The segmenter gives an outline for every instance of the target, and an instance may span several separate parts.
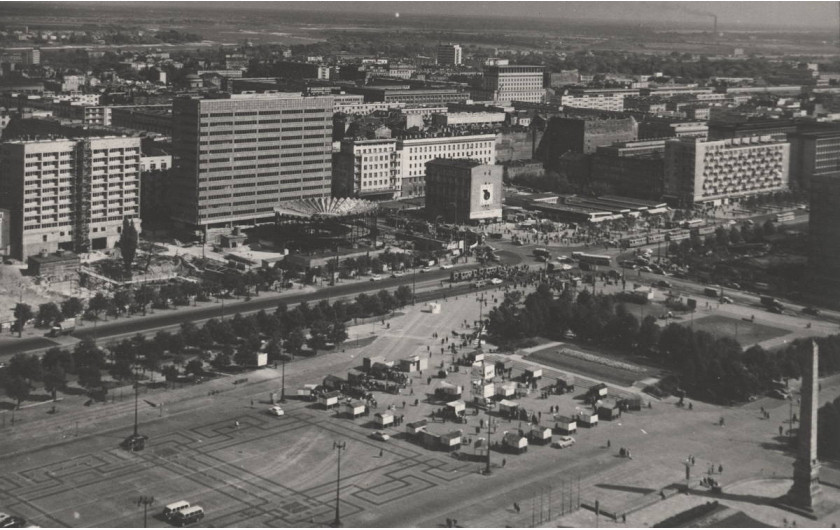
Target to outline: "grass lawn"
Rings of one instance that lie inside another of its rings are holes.
[[[705,331],[717,337],[729,337],[735,339],[743,346],[749,346],[767,340],[785,335],[791,332],[784,329],[719,315],[712,315],[707,317],[695,318],[693,322],[693,328],[697,331]],[[679,323],[687,326],[692,324],[690,320],[684,320]]]

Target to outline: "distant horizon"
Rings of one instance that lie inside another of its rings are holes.
[[[135,0],[125,2],[14,2],[5,6],[67,6],[93,8],[98,4],[106,4],[108,9],[137,8],[144,4],[187,10],[199,9],[206,13],[230,10],[310,13],[324,15],[332,12],[360,16],[392,16],[403,24],[410,25],[415,20],[433,17],[468,17],[510,19],[533,19],[547,21],[635,25],[675,25],[674,29],[711,27],[713,17],[717,17],[719,31],[758,29],[799,31],[804,29],[835,30],[840,26],[840,11],[836,2],[796,1],[699,2],[664,1],[648,2],[616,1],[595,2],[568,1],[525,1],[521,2],[499,1],[422,2],[397,0],[387,1],[325,1],[237,2],[149,1]]]

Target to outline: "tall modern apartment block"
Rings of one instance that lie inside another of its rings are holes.
[[[0,207],[9,210],[11,218],[10,226],[11,256],[22,260],[43,250],[51,252],[61,249],[83,252],[111,247],[118,241],[124,217],[139,223],[140,207],[140,137],[105,137],[98,138],[22,141],[10,141],[0,145]]]
[[[437,48],[437,63],[440,65],[457,66],[462,64],[462,49],[459,44],[440,44]]]
[[[517,65],[499,65],[485,67],[483,82],[483,90],[476,94],[482,98],[488,98],[499,104],[508,104],[512,101],[532,102],[541,103],[545,97],[545,90],[543,86],[544,66]]]
[[[275,93],[233,95],[216,99],[177,98],[173,103],[173,138],[175,162],[172,191],[173,201],[173,221],[185,227],[204,230],[238,224],[250,224],[273,219],[275,206],[281,201],[330,196],[331,180],[331,146],[333,97],[304,97],[297,94]]]
[[[695,138],[684,138],[668,141],[665,148],[665,172],[664,197],[678,207],[689,207],[699,203],[716,205],[742,198],[786,190],[789,184],[789,164],[790,146],[788,142],[779,140],[771,136],[755,136],[712,141]]]

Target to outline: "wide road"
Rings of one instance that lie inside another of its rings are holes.
[[[263,310],[273,310],[281,303],[291,306],[304,302],[315,302],[325,299],[351,298],[361,293],[376,292],[382,289],[394,289],[403,285],[411,286],[416,285],[418,289],[417,300],[421,301],[432,298],[422,295],[419,289],[423,287],[428,288],[450,277],[450,270],[441,270],[437,267],[426,273],[409,273],[397,278],[384,278],[378,281],[356,282],[321,288],[317,291],[295,294],[289,292],[259,297],[249,300],[239,299],[220,304],[206,305],[202,307],[182,307],[175,310],[161,310],[143,317],[135,317],[102,322],[95,326],[88,324],[75,330],[73,336],[79,339],[89,337],[101,340],[138,333],[142,333],[179,325],[187,321],[198,322],[222,316],[231,316],[236,313],[245,313]],[[32,352],[57,345],[45,337],[28,337],[19,339],[5,339],[0,346],[0,360],[6,361],[10,357],[19,353]],[[523,259],[515,253],[502,250],[498,253],[504,265],[516,265]],[[478,269],[485,265],[475,264],[456,268],[458,270]]]

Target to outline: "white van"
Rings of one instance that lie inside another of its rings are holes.
[[[175,513],[172,519],[173,524],[176,524],[183,527],[200,521],[204,516],[204,510],[199,506],[192,506]]]
[[[191,506],[189,502],[182,500],[177,502],[169,504],[165,507],[163,511],[163,515],[167,520],[171,520],[175,514],[183,511]]]

